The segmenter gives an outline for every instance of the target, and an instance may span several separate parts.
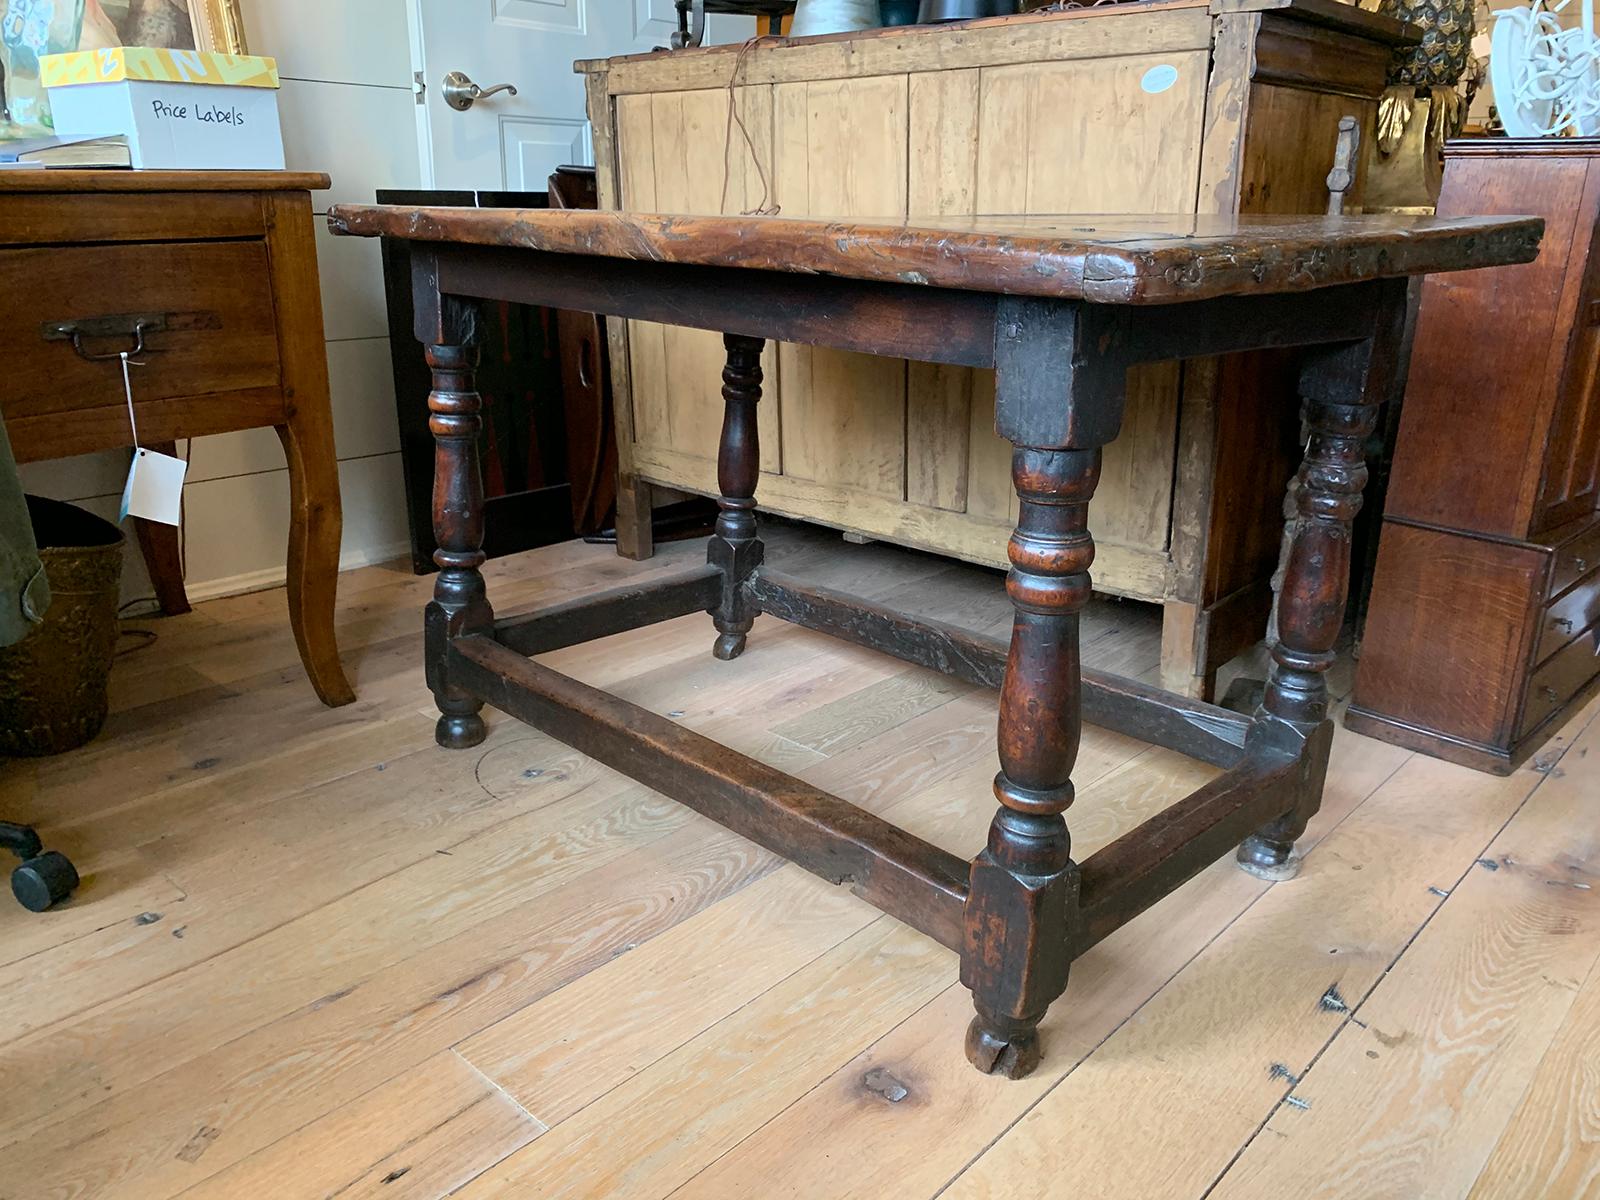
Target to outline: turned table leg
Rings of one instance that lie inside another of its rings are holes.
[[[981,1070],[1018,1078],[1032,1071],[1041,1058],[1037,1027],[1051,1002],[1065,990],[1071,956],[1070,927],[1077,905],[1078,868],[1070,856],[1070,839],[1063,814],[1075,797],[1070,775],[1079,749],[1081,668],[1077,616],[1089,597],[1093,542],[1087,528],[1087,509],[1099,477],[1101,451],[1018,448],[1013,453],[1013,478],[1020,500],[1020,519],[1008,547],[1007,591],[1014,605],[1013,631],[999,706],[999,772],[993,788],[1001,806],[991,824],[986,847],[972,863],[960,977],[973,992],[977,1013],[965,1039],[968,1058]]]
[[[707,553],[708,562],[723,572],[722,599],[712,614],[719,634],[713,652],[716,659],[731,660],[743,652],[757,608],[744,583],[763,559],[763,546],[757,534],[754,495],[759,473],[759,447],[756,409],[761,397],[763,375],[760,362],[765,339],[725,333],[726,363],[723,373],[724,418],[718,457],[719,513]]]
[[[1294,488],[1296,513],[1282,574],[1270,673],[1258,722],[1278,721],[1308,739],[1328,718],[1327,671],[1336,657],[1334,648],[1344,620],[1350,576],[1352,524],[1361,507],[1367,476],[1365,446],[1395,370],[1395,358],[1405,313],[1403,289],[1391,289],[1374,338],[1310,352],[1300,375],[1307,449]],[[1238,861],[1249,873],[1276,880],[1292,878],[1299,870],[1293,847],[1320,806],[1326,767],[1325,750],[1301,785],[1296,805],[1249,837],[1239,846]]]
[[[432,378],[429,426],[436,442],[433,524],[437,547],[433,557],[440,569],[425,617],[425,648],[427,679],[441,713],[436,728],[436,742],[445,748],[460,749],[481,744],[487,733],[480,711],[483,703],[451,682],[449,668],[449,643],[458,636],[489,631],[494,621],[483,578],[484,494],[478,455],[481,399],[475,389],[475,308],[448,297],[440,297],[439,341],[425,347]]]

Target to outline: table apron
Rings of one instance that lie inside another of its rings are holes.
[[[462,245],[416,246],[413,258],[415,272],[435,271],[436,289],[443,294],[581,311],[858,352],[977,367],[993,366],[995,294],[760,270],[686,265]]]
[[[1004,296],[1000,294],[765,270],[689,265],[470,245],[418,243],[412,256],[420,295],[439,294],[560,308],[919,361],[981,367],[996,366],[996,320],[1022,304],[1081,312],[1086,325],[1080,343],[1113,368],[1184,358],[1362,340],[1372,335],[1387,281],[1374,280],[1301,291],[1160,304],[1122,305]],[[425,323],[418,336],[428,341]]]

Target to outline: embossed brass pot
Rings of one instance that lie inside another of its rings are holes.
[[[89,512],[61,502],[28,496],[29,513],[53,599],[41,623],[16,645],[0,649],[0,756],[37,756],[57,754],[84,744],[99,732],[107,715],[107,686],[118,634],[117,617],[124,536],[115,526]]]

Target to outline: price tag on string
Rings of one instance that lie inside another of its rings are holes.
[[[120,355],[131,430],[135,448],[121,502],[119,522],[131,515],[175,526],[180,525],[182,490],[187,464],[184,460],[139,446],[131,384],[129,355],[125,350]],[[144,365],[133,361],[130,365]]]

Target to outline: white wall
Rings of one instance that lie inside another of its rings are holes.
[[[331,202],[372,200],[374,188],[420,186],[405,0],[245,0],[244,9],[250,51],[276,57],[283,80],[280,102],[288,167],[326,172],[333,178],[332,191],[314,194],[324,315],[344,516],[343,567],[361,565],[402,554],[407,542],[392,380],[378,245],[369,239],[334,239],[320,218]],[[193,439],[186,492],[185,547],[189,595],[195,600],[282,583],[288,525],[288,483],[281,447],[272,429]],[[22,467],[27,490],[77,502],[114,520],[129,456],[119,451]],[[130,531],[130,550],[124,584],[125,598],[149,596],[149,586]]]

